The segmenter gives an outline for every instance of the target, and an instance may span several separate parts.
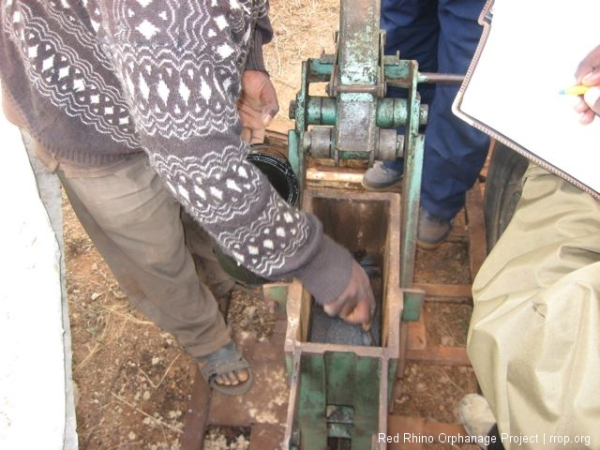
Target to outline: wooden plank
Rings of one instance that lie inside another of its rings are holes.
[[[188,408],[185,416],[184,427],[181,444],[182,450],[201,450],[203,447],[210,406],[211,390],[197,369]]]
[[[443,434],[447,436],[459,436],[466,437],[467,434],[462,425],[457,423],[450,424],[446,423],[426,422],[423,427],[423,432],[425,435],[432,436],[439,442],[439,437]]]
[[[406,357],[407,360],[433,364],[462,365],[471,366],[465,347],[441,347],[430,348],[422,350],[407,350]]]
[[[473,188],[468,191],[466,198],[466,210],[469,234],[469,256],[471,277],[473,280],[487,256],[487,249],[485,223],[483,209],[483,200],[481,192],[481,187],[477,181]]]
[[[448,437],[465,438],[467,434],[462,426],[457,423],[449,423],[429,422],[419,417],[415,417],[388,415],[388,430],[387,437],[393,441],[388,444],[388,450],[420,450],[424,448],[424,444],[447,443]]]
[[[408,335],[407,350],[421,350],[425,349],[427,344],[426,333],[426,322],[425,317],[426,313],[423,307],[418,321],[414,322],[408,322]]]
[[[403,377],[406,364],[408,347],[408,326],[405,322],[401,322],[400,329],[399,351],[399,355],[396,372],[396,380]],[[397,385],[399,383],[394,383]]]
[[[413,417],[389,415],[388,418],[388,431],[387,435],[388,441],[388,445],[387,450],[421,450],[424,448],[422,443],[417,442],[417,439],[406,438],[405,433],[417,436],[423,435],[425,420],[419,417]]]
[[[443,284],[430,284],[425,283],[421,284],[416,284],[415,288],[424,290],[426,297],[425,301],[447,302],[466,303],[470,303],[472,293],[470,284],[468,285],[463,284],[459,285]]]
[[[252,450],[281,449],[283,444],[285,428],[281,425],[262,423],[257,423],[252,426],[248,450]]]

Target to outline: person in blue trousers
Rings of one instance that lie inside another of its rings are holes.
[[[486,159],[489,141],[487,136],[463,122],[452,113],[451,107],[459,88],[458,84],[419,85],[423,104],[429,104],[429,117],[425,132],[425,146],[421,206],[419,217],[418,244],[421,248],[431,249],[436,248],[442,243],[450,231],[453,218],[465,204],[466,191],[472,187]],[[477,22],[486,0],[381,0],[381,27],[387,34],[385,50],[386,54],[396,54],[399,50],[401,59],[417,60],[420,72],[465,74],[481,37],[482,26]],[[395,161],[377,162],[364,175],[363,184],[367,189],[377,190],[385,189],[401,181],[404,162],[400,159]],[[400,89],[391,88],[388,95],[398,97],[406,94]]]

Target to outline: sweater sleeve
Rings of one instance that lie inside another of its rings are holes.
[[[213,2],[208,0],[188,3],[187,9],[174,0],[160,2],[174,9],[146,7],[140,17],[130,12],[139,10],[139,3],[131,0],[112,0],[118,6],[111,9],[106,45],[124,89],[139,136],[154,169],[183,206],[237,262],[255,273],[272,280],[298,278],[321,304],[337,299],[349,281],[352,260],[349,252],[324,234],[319,219],[289,206],[276,192],[262,173],[246,160],[248,146],[240,139],[241,125],[236,105],[241,89],[240,75],[245,65],[257,12],[250,9],[257,3],[250,0],[239,2]]]
[[[253,44],[248,53],[248,57],[246,63],[246,70],[256,70],[266,72],[266,67],[263,56],[262,46],[270,42],[273,36],[273,31],[266,8],[265,11],[261,12],[258,17],[253,35]]]

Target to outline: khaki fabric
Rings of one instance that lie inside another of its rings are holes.
[[[600,204],[590,196],[561,179],[532,165],[526,173],[523,194],[512,221],[478,273],[473,286],[474,308],[468,339],[468,352],[484,395],[490,404],[497,420],[500,433],[515,436],[538,436],[537,442],[518,445],[503,439],[506,449],[519,448],[600,448]]]
[[[65,178],[59,169],[57,172],[74,211],[131,302],[158,326],[174,335],[190,355],[196,357],[208,354],[227,344],[231,339],[212,293],[205,284],[199,282],[193,258],[185,244],[185,235],[180,216],[181,205],[167,192],[166,188],[152,169],[143,161],[104,177],[84,178]]]
[[[107,263],[131,303],[164,330],[174,335],[189,354],[194,357],[202,356],[217,350],[231,341],[230,334],[212,294],[225,295],[235,282],[220,268],[212,251],[213,242],[208,235],[187,216],[182,216],[181,206],[150,167],[146,158],[137,158],[114,167],[111,173],[100,175],[95,168],[90,168],[90,176],[69,176],[74,172],[66,170],[63,163],[47,168],[57,173],[74,211],[92,241]],[[40,154],[41,145],[23,131],[24,141],[30,154]]]

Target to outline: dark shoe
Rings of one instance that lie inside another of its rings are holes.
[[[421,207],[419,214],[417,238],[417,244],[419,248],[430,250],[436,249],[445,240],[451,229],[451,220],[442,219],[432,215],[422,208]]]
[[[380,190],[391,186],[400,181],[403,177],[403,172],[386,167],[383,162],[377,161],[372,167],[365,172],[362,181],[362,185],[366,188],[372,190]]]
[[[465,430],[482,449],[487,449],[485,443],[490,433],[496,422],[488,402],[481,395],[475,394],[467,394],[460,402],[458,407],[459,419]]]

